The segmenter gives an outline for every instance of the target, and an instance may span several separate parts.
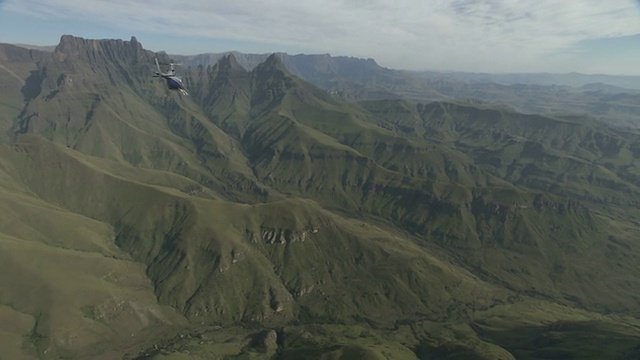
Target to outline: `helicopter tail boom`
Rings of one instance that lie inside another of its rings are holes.
[[[157,77],[163,76],[162,75],[162,71],[161,71],[159,63],[157,58],[155,58],[155,62],[157,69],[157,71],[156,71],[154,76]]]

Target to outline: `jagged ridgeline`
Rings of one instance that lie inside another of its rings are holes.
[[[248,358],[485,358],[633,358],[638,355],[640,264],[638,220],[640,135],[581,117],[551,117],[521,114],[507,108],[465,103],[415,103],[396,99],[348,103],[292,74],[286,63],[274,54],[248,71],[230,54],[215,63],[178,69],[191,96],[168,92],[160,80],[152,78],[155,57],[169,62],[167,54],[149,52],[137,40],[88,40],[65,35],[52,54],[0,44],[0,131],[0,205],[3,211],[0,234],[0,358]]]

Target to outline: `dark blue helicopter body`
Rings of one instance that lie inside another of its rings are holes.
[[[181,90],[179,89],[185,90],[184,84],[180,78],[173,76],[171,77],[165,77],[167,84],[168,88],[172,90]]]

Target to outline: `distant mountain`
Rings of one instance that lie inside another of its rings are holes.
[[[36,50],[46,52],[52,52],[55,50],[56,46],[43,46],[24,44],[13,44],[16,46],[32,50]]]
[[[640,90],[634,90],[622,88],[615,86],[606,84],[604,83],[599,82],[595,83],[590,83],[580,86],[580,90],[585,91],[600,91],[615,94],[631,93],[635,94],[640,93]]]
[[[566,73],[562,74],[546,73],[500,74],[467,73],[463,72],[452,72],[448,73],[436,72],[414,72],[414,74],[423,76],[426,78],[445,78],[450,80],[459,81],[483,83],[495,83],[505,85],[514,85],[518,84],[550,86],[553,85],[560,86],[581,87],[588,84],[595,83],[601,83],[625,89],[631,89],[640,90],[640,76],[605,75],[595,74]]]
[[[169,93],[161,79],[153,78],[154,58],[169,61],[168,54],[148,52],[137,40],[92,40],[65,35],[51,54],[1,44],[0,95],[2,140],[0,146],[0,207],[5,215],[0,225],[0,358],[116,358],[159,359],[168,357],[294,359],[314,358],[415,359],[448,358],[507,359],[572,358],[633,358],[637,356],[640,277],[639,211],[640,197],[640,132],[621,129],[586,116],[525,114],[508,107],[474,100],[412,102],[388,90],[391,83],[407,92],[418,82],[366,60],[324,57],[288,59],[275,53],[251,68],[230,53],[212,63],[178,69],[191,95]],[[584,89],[622,104],[633,100],[627,95]],[[306,82],[302,73],[337,86],[333,91]],[[493,84],[491,97],[507,93],[503,85]],[[481,88],[472,86],[449,91],[474,93]]]
[[[398,81],[403,81],[398,72],[380,67],[373,59],[361,59],[349,57],[333,57],[327,54],[319,55],[290,55],[283,53],[276,54],[290,73],[346,99],[354,100],[363,99],[377,99],[396,98],[400,96],[386,88],[385,84],[393,83],[398,77]],[[222,58],[231,54],[241,66],[248,70],[252,70],[259,64],[265,61],[272,54],[245,54],[237,52],[206,54],[191,56],[170,55],[175,59],[188,66],[195,68],[199,66],[209,66],[214,64]],[[375,85],[376,81],[380,81],[381,85]]]
[[[613,124],[636,128],[640,126],[640,111],[634,103],[621,103],[611,98],[608,94],[638,94],[640,90],[640,77],[576,74],[482,74],[468,73],[414,72],[394,70],[381,67],[373,60],[325,55],[289,55],[281,52],[278,56],[291,73],[344,99],[353,101],[403,98],[420,102],[464,99],[514,107],[518,111],[529,113],[542,113],[554,115],[558,113],[570,113],[593,116]],[[266,59],[268,54],[245,54],[235,52],[192,56],[171,56],[190,67],[209,66],[228,54],[232,54],[244,68],[250,70]],[[594,84],[603,84],[598,89],[607,91],[583,93],[594,89]]]
[[[316,55],[310,55],[304,54],[292,55],[284,53],[277,53],[291,72],[306,79],[310,80],[314,79],[313,73],[327,75],[339,75],[343,77],[354,76],[350,70],[357,69],[356,73],[362,73],[361,69],[369,69],[364,73],[369,75],[383,71],[389,71],[396,74],[401,73],[408,73],[411,78],[420,77],[431,81],[438,80],[471,83],[514,85],[567,86],[577,88],[590,84],[600,83],[608,85],[618,89],[617,91],[640,90],[640,76],[569,73],[512,73],[500,74],[457,72],[416,71],[395,70],[383,68],[376,64],[374,60],[340,56],[335,57],[328,54]],[[215,64],[218,60],[229,54],[233,54],[240,64],[248,70],[251,70],[266,59],[271,54],[250,54],[235,51],[220,53],[209,53],[190,56],[176,55],[170,55],[192,67],[200,65],[206,66]],[[360,78],[370,80],[368,76]]]

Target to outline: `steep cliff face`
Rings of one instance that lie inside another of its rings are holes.
[[[143,49],[142,44],[138,42],[136,38],[132,37],[129,42],[117,39],[109,40],[100,40],[79,38],[71,35],[63,35],[53,54],[53,58],[58,61],[87,59],[104,61],[105,60],[118,60],[134,61],[144,59],[148,52]]]
[[[12,136],[10,129],[22,111],[25,101],[38,95],[41,91],[40,71],[38,69],[38,65],[48,54],[41,51],[27,49],[12,45],[4,44],[0,44],[0,94],[2,94],[2,100],[0,103],[0,143],[7,142]]]

